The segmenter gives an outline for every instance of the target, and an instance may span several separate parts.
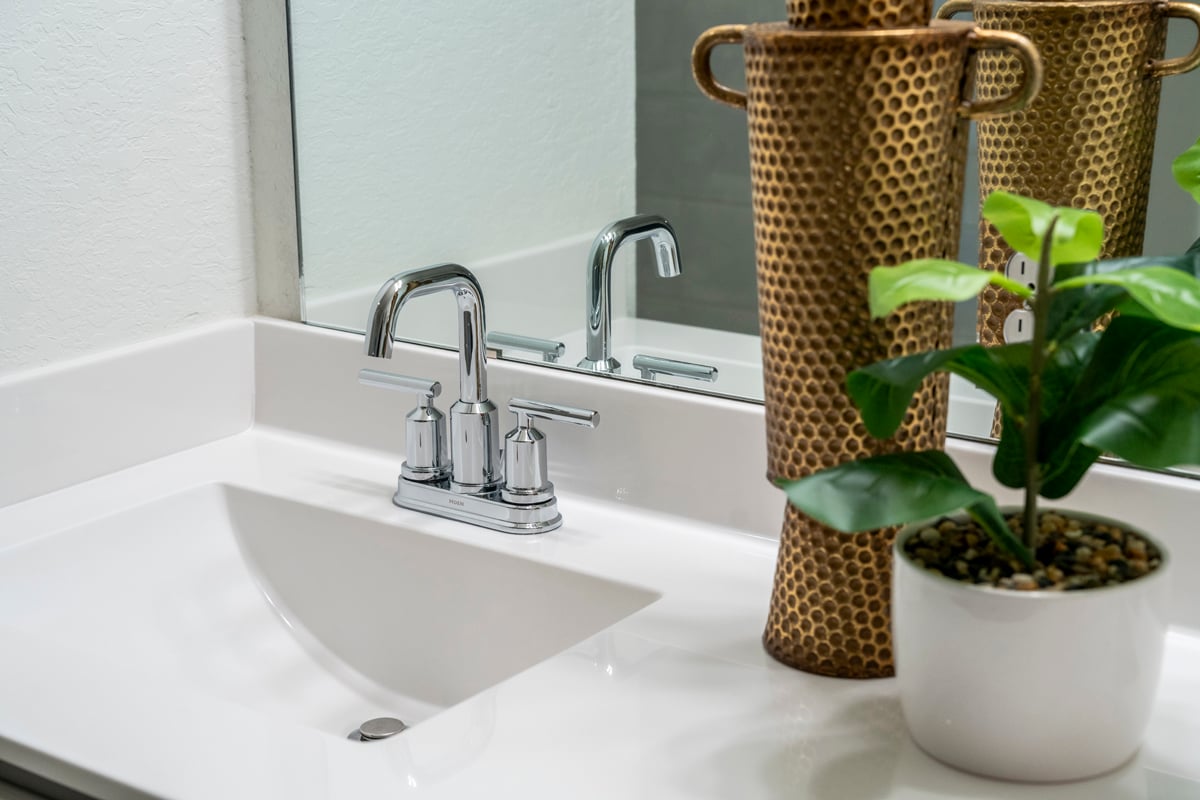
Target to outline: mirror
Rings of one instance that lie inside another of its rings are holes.
[[[565,354],[555,366],[571,368],[583,357],[588,254],[593,238],[608,222],[640,212],[660,214],[671,220],[679,238],[683,275],[660,279],[647,241],[619,249],[613,271],[613,349],[627,380],[638,379],[631,360],[639,353],[717,367],[715,383],[660,376],[660,382],[761,402],[760,356],[756,328],[753,240],[745,116],[705,99],[690,78],[690,49],[699,33],[715,24],[783,19],[784,1],[605,0],[581,4],[531,0],[503,4],[473,0],[420,5],[372,2],[347,5],[324,0],[290,0],[298,195],[305,321],[361,332],[369,302],[382,281],[399,270],[447,261],[465,264],[479,276],[487,302],[488,330],[564,343]],[[1200,71],[1164,80],[1146,253],[1181,253],[1200,232],[1200,215],[1170,179],[1170,160],[1200,136]],[[411,306],[401,318],[397,335],[417,342],[457,347],[453,300],[432,295]],[[953,385],[950,430],[985,437],[991,428],[992,400],[967,384]],[[960,258],[972,263],[977,255],[977,188],[968,177]],[[719,48],[714,55],[714,71],[735,87],[742,72],[738,48]],[[957,315],[956,340],[974,340],[974,307],[964,304]],[[1189,31],[1173,24],[1169,55],[1187,52]],[[504,347],[502,357],[541,362],[542,354]]]

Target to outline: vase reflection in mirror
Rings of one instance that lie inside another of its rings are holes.
[[[848,371],[881,359],[950,345],[953,309],[947,304],[921,304],[879,322],[869,320],[865,281],[872,266],[953,255],[957,248],[969,119],[1005,113],[1028,102],[1041,82],[1037,53],[1024,37],[941,21],[889,29],[868,14],[873,29],[801,30],[785,23],[719,26],[702,33],[693,52],[693,72],[708,97],[746,111],[749,125],[759,318],[762,340],[769,479],[799,479],[825,467],[870,454],[941,447],[945,436],[948,385],[945,379],[926,381],[897,436],[887,441],[870,438],[843,387]],[[814,673],[853,678],[885,677],[893,673],[890,609],[891,546],[896,529],[845,536],[786,506],[770,610],[763,641],[768,653],[785,664]],[[972,100],[970,75],[975,53],[995,49],[1013,54],[1024,65],[1023,77],[1000,98]],[[721,44],[743,47],[748,88],[744,94],[717,82],[708,63],[713,49]],[[868,3],[825,3],[819,8],[796,2],[790,12],[820,19],[854,20]]]
[[[1027,195],[1052,205],[1097,210],[1104,219],[1106,236],[1102,259],[1142,254],[1162,79],[1200,67],[1200,41],[1183,57],[1164,59],[1169,19],[1189,20],[1200,35],[1200,8],[1192,3],[1149,0],[950,0],[937,13],[942,19],[969,13],[982,29],[1015,31],[1031,39],[1043,56],[1045,79],[1040,94],[1027,108],[1001,118],[982,120],[978,126],[981,199],[997,189]],[[978,339],[986,346],[1022,340],[1023,327],[1013,321],[1024,314],[1020,298],[991,286],[980,297]],[[978,95],[984,99],[1007,91],[1021,70],[1013,58],[1003,52],[981,53],[977,69]],[[1026,255],[1015,253],[991,225],[981,220],[979,263],[985,269],[1019,272]]]

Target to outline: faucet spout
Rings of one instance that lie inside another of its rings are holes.
[[[482,291],[475,276],[464,267],[449,262],[397,274],[383,284],[372,302],[367,323],[365,351],[368,356],[390,358],[395,321],[401,309],[409,299],[442,291],[453,292],[457,303],[459,346],[459,401],[451,405],[449,422],[451,467],[450,491],[461,494],[481,495],[496,491],[502,479],[499,455],[498,410],[487,398],[484,303]]]
[[[612,323],[611,292],[613,261],[618,250],[624,243],[647,239],[653,242],[658,275],[664,279],[681,275],[677,238],[671,224],[662,216],[645,214],[631,217],[613,222],[600,231],[593,243],[589,257],[587,281],[587,326],[586,357],[576,366],[596,372],[619,373],[620,364],[612,355],[611,333]]]
[[[458,311],[460,401],[464,403],[481,403],[487,401],[485,358],[485,318],[483,294],[476,278],[468,269],[456,264],[445,263],[400,273],[387,280],[380,288],[371,304],[367,325],[365,348],[366,356],[392,358],[393,334],[398,313],[409,299],[449,290],[455,295]]]

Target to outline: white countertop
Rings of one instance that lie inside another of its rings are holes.
[[[218,481],[272,494],[303,497],[307,502],[653,589],[662,599],[570,650],[419,724],[393,740],[364,744],[276,718],[171,675],[147,674],[110,652],[101,659],[30,631],[10,631],[0,669],[0,756],[20,763],[27,748],[164,798],[360,797],[414,791],[438,797],[514,796],[577,797],[1058,797],[1069,798],[1200,796],[1200,636],[1173,633],[1160,697],[1145,748],[1136,761],[1109,777],[1069,786],[1029,787],[971,778],[928,759],[906,737],[892,680],[852,682],[807,675],[778,665],[759,646],[776,552],[770,540],[570,496],[561,499],[567,522],[561,530],[535,538],[507,536],[394,508],[388,501],[394,462],[369,453],[261,427],[247,432],[0,510],[0,546],[12,547],[189,487]]]
[[[773,662],[760,647],[774,567],[776,542],[753,531],[666,514],[565,488],[559,493],[565,527],[537,537],[514,537],[398,509],[390,503],[398,456],[266,424],[261,391],[257,425],[0,508],[0,555],[44,544],[75,526],[215,482],[250,489],[653,590],[661,599],[568,650],[419,723],[395,739],[362,744],[248,702],[234,691],[214,691],[200,664],[178,673],[79,647],[11,614],[0,627],[0,758],[104,797],[130,796],[130,788],[163,798],[356,798],[415,794],[434,797],[861,798],[1200,798],[1200,632],[1180,626],[1171,633],[1161,689],[1145,746],[1133,762],[1105,777],[1072,785],[1030,786],[974,778],[941,765],[920,752],[906,735],[893,680],[845,681],[800,673]],[[120,560],[131,570],[156,567],[139,552],[81,553],[75,568],[85,572],[106,560]],[[253,641],[239,654],[241,669],[254,669]],[[2,604],[20,603],[0,585]],[[256,614],[272,614],[265,593]],[[705,481],[692,491],[720,491]]]

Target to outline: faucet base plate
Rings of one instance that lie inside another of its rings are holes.
[[[499,491],[480,495],[468,495],[452,492],[444,482],[416,482],[400,477],[392,502],[397,506],[479,526],[502,532],[521,535],[547,532],[561,527],[563,517],[558,513],[556,497],[537,504],[517,505],[503,502]]]
[[[617,359],[610,357],[598,360],[585,357],[576,366],[577,368],[596,373],[607,374],[620,374],[621,368],[621,364]]]

